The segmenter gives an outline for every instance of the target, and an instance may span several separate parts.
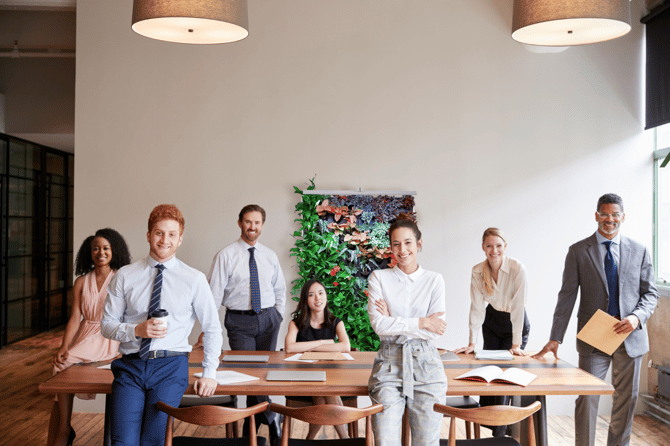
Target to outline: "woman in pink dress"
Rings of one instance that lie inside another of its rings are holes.
[[[98,230],[94,236],[89,236],[80,247],[75,264],[76,279],[73,288],[74,300],[71,316],[65,330],[61,347],[52,361],[54,375],[75,364],[83,362],[92,362],[110,360],[118,355],[118,342],[104,338],[100,332],[100,322],[107,293],[107,286],[117,269],[130,263],[130,255],[125,240],[117,231],[107,228]],[[70,425],[74,394],[58,394],[51,413],[48,441],[48,446],[58,446],[71,445],[76,434]],[[83,399],[92,399],[96,395],[76,395]]]

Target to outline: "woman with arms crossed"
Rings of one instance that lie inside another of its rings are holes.
[[[61,347],[52,361],[54,375],[77,363],[110,360],[118,355],[118,342],[104,338],[100,332],[100,322],[109,283],[116,270],[130,263],[130,255],[125,240],[117,231],[107,228],[98,230],[94,236],[90,236],[83,242],[76,257],[75,270],[76,279],[73,288],[74,301],[71,316],[65,330]],[[48,439],[48,446],[55,446],[71,445],[76,435],[70,424],[73,400],[73,394],[59,394],[52,410]],[[81,399],[92,399],[96,396],[78,395]]]
[[[315,279],[307,281],[302,289],[296,311],[292,314],[293,318],[290,322],[285,340],[285,350],[290,353],[313,351],[328,352],[347,352],[351,350],[348,336],[345,329],[344,322],[332,314],[328,307],[326,291],[322,283]],[[313,396],[312,400],[314,404],[331,404],[342,405],[342,399],[338,396]],[[344,425],[334,425],[339,438],[350,438]],[[310,424],[307,439],[314,439],[321,426]]]
[[[380,336],[381,345],[375,359],[368,387],[373,404],[383,403],[384,411],[373,416],[372,422],[377,446],[400,446],[402,419],[406,406],[408,410],[412,444],[418,446],[438,446],[442,420],[442,415],[433,411],[434,403],[445,404],[447,381],[442,361],[431,341],[440,337],[445,332],[445,291],[444,280],[440,274],[425,270],[417,264],[417,254],[422,245],[421,234],[414,221],[402,215],[388,228],[392,252],[398,263],[394,268],[374,271],[369,278],[369,291],[368,312],[373,329]]]

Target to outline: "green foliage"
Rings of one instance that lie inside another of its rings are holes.
[[[300,194],[302,198],[296,205],[295,210],[300,217],[294,220],[300,224],[300,230],[294,232],[295,244],[290,255],[296,257],[299,277],[292,282],[292,294],[295,301],[299,300],[300,291],[305,283],[312,278],[320,279],[325,285],[331,311],[344,322],[352,347],[364,351],[377,351],[381,342],[371,326],[367,311],[367,299],[366,295],[367,279],[360,276],[357,265],[360,252],[356,246],[352,246],[343,241],[343,237],[328,230],[326,220],[320,219],[315,206],[328,197],[323,195],[306,195],[299,188],[294,187],[295,193]],[[312,191],[315,187],[313,179],[307,189]]]
[[[389,246],[390,242],[388,235],[389,223],[379,222],[380,223],[375,223],[370,231],[370,244],[379,248],[385,248]]]

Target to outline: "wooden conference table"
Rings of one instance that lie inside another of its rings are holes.
[[[547,446],[546,415],[546,395],[577,395],[594,394],[605,395],[613,393],[613,386],[580,369],[561,360],[552,359],[536,360],[529,357],[517,357],[512,361],[476,361],[473,354],[461,354],[458,361],[443,362],[448,381],[448,396],[495,395],[530,396],[542,403],[537,425],[538,446]],[[293,355],[284,352],[236,351],[223,354],[270,355],[269,363],[221,363],[219,368],[256,376],[259,380],[236,384],[218,385],[216,394],[231,395],[291,395],[312,396],[317,395],[368,396],[367,385],[375,355],[375,352],[351,352],[354,361],[321,361],[310,363],[283,361]],[[91,393],[110,394],[113,378],[110,370],[97,368],[104,363],[76,364],[39,385],[40,392],[49,394],[70,393]],[[526,387],[514,385],[492,384],[453,379],[469,370],[491,364],[497,365],[504,369],[511,366],[522,368],[538,376]],[[326,382],[268,382],[265,378],[269,370],[325,370]],[[192,352],[189,359],[190,385],[185,393],[193,394],[194,373],[202,371],[201,362],[204,354],[200,348]],[[106,416],[105,423],[105,445],[108,440],[109,428]],[[106,411],[109,412],[109,397],[106,404]]]

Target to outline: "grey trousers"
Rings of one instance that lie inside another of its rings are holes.
[[[228,337],[231,350],[242,350],[253,351],[258,350],[271,351],[275,350],[280,326],[282,321],[282,317],[275,308],[271,308],[259,315],[241,315],[226,311],[224,322]],[[275,413],[267,410],[255,416],[258,428],[260,424],[271,424],[275,419]],[[247,396],[247,408],[265,401],[272,402],[268,396],[250,396]]]
[[[416,446],[439,446],[440,434],[443,416],[433,410],[433,405],[437,403],[444,404],[446,400],[447,382],[443,364],[435,347],[428,341],[414,340],[404,344],[383,343],[375,359],[368,386],[371,400],[374,404],[381,403],[384,407],[383,412],[373,415],[372,420],[376,446],[401,446],[401,436],[402,420],[406,406],[408,411],[412,444]]]
[[[612,356],[596,351],[587,356],[579,355],[579,367],[604,381],[611,362],[612,366],[612,383],[615,390],[613,397],[613,402],[610,425],[608,432],[607,446],[629,446],[633,419],[638,396],[642,355],[635,358],[629,357],[623,343]],[[576,399],[575,418],[575,446],[594,446],[599,395],[581,395]]]

